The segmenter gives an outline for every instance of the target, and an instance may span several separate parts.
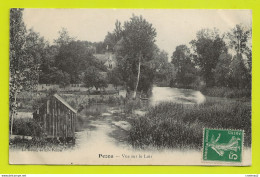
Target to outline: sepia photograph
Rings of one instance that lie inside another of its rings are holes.
[[[11,8],[10,12],[9,51],[9,164],[87,165],[163,165],[252,166],[251,144],[251,104],[252,70],[252,11],[243,9],[98,9],[77,9]]]

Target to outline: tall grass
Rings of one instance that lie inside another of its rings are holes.
[[[148,113],[142,118],[134,120],[132,124],[132,129],[130,132],[130,142],[134,147],[143,148],[147,146],[154,146],[158,148],[164,147],[173,148],[201,148],[203,137],[203,128],[205,128],[241,129],[245,131],[245,145],[250,146],[251,144],[251,106],[241,102],[226,102],[224,101],[220,102],[208,101],[201,105],[186,105],[171,103],[162,103],[149,109]]]
[[[14,119],[13,128],[13,134],[16,135],[30,136],[35,137],[39,137],[43,136],[43,129],[40,123],[33,119],[29,118],[25,118],[23,119]]]
[[[17,137],[14,139],[10,140],[10,143],[9,148],[14,150],[31,151],[47,151],[45,152],[54,151],[58,151],[58,152],[66,150],[70,150],[75,147],[73,144],[64,144],[53,141],[49,141],[45,139],[33,139],[29,140],[20,138],[21,137]]]
[[[201,92],[206,95],[208,96],[217,97],[235,98],[250,98],[251,96],[251,89],[239,89],[235,88],[221,87],[214,87],[210,88],[205,88],[201,89]]]

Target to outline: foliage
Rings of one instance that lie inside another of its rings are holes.
[[[251,88],[251,80],[252,60],[252,47],[251,38],[252,33],[251,28],[246,28],[245,26],[241,25],[236,25],[231,31],[227,33],[227,34],[229,41],[229,46],[236,52],[235,56],[234,56],[230,66],[231,68],[231,77],[232,85],[233,87],[242,88]]]
[[[89,88],[89,90],[87,91],[89,91],[94,87],[95,87],[97,91],[99,87],[100,88],[103,88],[107,87],[107,83],[106,78],[102,75],[98,69],[92,66],[93,67],[88,67],[84,73],[84,77],[83,80],[85,87]]]
[[[28,91],[32,91],[38,83],[39,75],[39,66],[41,62],[41,58],[43,54],[43,48],[45,45],[43,38],[39,38],[39,35],[31,30],[30,30],[28,34],[23,21],[22,15],[23,9],[16,9],[14,8],[10,10],[10,68],[9,91],[9,107],[11,122],[10,133],[12,134],[13,117],[16,112],[17,108],[17,96],[20,92],[24,90]]]
[[[122,38],[122,33],[123,29],[121,25],[121,24],[122,23],[117,20],[115,24],[115,28],[113,32],[108,32],[106,36],[105,35],[104,43],[103,43],[106,47],[106,51],[113,52],[114,50],[114,48],[119,40]]]
[[[251,96],[251,89],[240,89],[236,88],[222,87],[212,87],[210,88],[205,88],[201,89],[201,92],[205,95],[213,97],[217,97],[234,98],[246,98],[247,101]]]
[[[41,70],[39,77],[39,83],[42,84],[56,84],[57,79],[52,79],[57,77],[55,75],[53,72],[56,70],[58,70],[56,66],[55,68],[55,58],[59,51],[59,47],[55,45],[47,45],[44,50],[46,54],[40,66],[40,72]]]
[[[123,78],[129,90],[134,90],[134,98],[135,98],[138,87],[140,76],[144,74],[141,70],[141,65],[148,61],[152,59],[153,54],[153,50],[155,47],[154,41],[155,43],[156,32],[154,27],[141,16],[140,17],[133,15],[130,21],[126,21],[123,28],[122,33],[122,37],[121,46],[117,52],[118,56],[117,55],[119,66],[121,69]],[[133,86],[133,82],[135,83]]]
[[[242,25],[237,24],[231,31],[227,33],[227,35],[229,39],[229,43],[230,47],[236,51],[238,53],[236,54],[241,54],[245,53],[248,49],[249,48],[248,44],[249,40],[251,37],[251,30],[253,29],[249,29]]]
[[[115,67],[112,71],[108,72],[108,82],[112,84],[113,84],[113,85],[115,88],[116,90],[118,86],[123,84],[121,75],[120,74],[119,68],[117,67]]]
[[[134,120],[132,124],[132,129],[130,132],[130,143],[135,147],[144,148],[148,146],[154,146],[158,148],[181,148],[200,149],[202,144],[203,137],[202,133],[203,131],[203,127],[215,128],[238,129],[245,130],[245,146],[251,146],[251,106],[240,102],[208,101],[204,104],[200,105],[186,105],[170,103],[163,103],[151,108],[145,116],[139,119]]]
[[[190,42],[194,51],[195,51],[194,58],[195,64],[200,68],[202,76],[204,77],[207,86],[211,86],[214,85],[214,81],[213,70],[215,69],[218,62],[219,57],[221,53],[227,51],[227,48],[223,38],[220,37],[219,33],[216,29],[212,30],[206,29],[201,29],[197,34],[197,39],[193,40]]]
[[[71,42],[75,40],[76,39],[72,37],[71,38],[67,29],[63,27],[58,33],[59,33],[59,35],[58,39],[55,39],[54,42],[58,47],[63,47],[61,46],[67,45]]]
[[[33,119],[15,119],[14,121],[13,130],[13,134],[16,135],[30,136],[35,137],[40,137],[44,134],[42,126],[35,120]]]
[[[229,54],[225,52],[226,53],[222,53],[219,57],[219,60],[214,71],[215,82],[216,86],[220,86],[227,87],[232,85],[230,85],[231,79],[231,68],[230,70],[232,60],[232,56]]]
[[[132,114],[134,110],[141,108],[141,102],[138,98],[137,100],[127,100],[125,105],[124,108],[124,112],[128,114]]]
[[[87,44],[81,41],[73,41],[69,43],[69,44],[61,46],[58,54],[55,58],[55,64],[57,68],[69,74],[70,76],[70,83],[79,83],[80,81],[80,77],[79,77],[82,72],[84,72],[87,67],[95,62],[92,54],[88,48]]]
[[[168,62],[168,53],[162,50],[156,49],[155,51],[154,49],[154,54],[153,59],[150,63],[151,67],[154,71],[154,79],[156,83],[156,85],[169,86],[170,80],[175,77],[176,73],[175,69],[173,65],[173,64]]]
[[[58,84],[62,87],[64,87],[70,84],[70,75],[67,73],[55,67],[51,67],[49,68],[47,73],[42,74],[40,78],[42,83],[49,84]]]
[[[241,88],[251,88],[251,76],[247,69],[245,65],[241,54],[236,54],[238,55],[235,55],[230,65],[231,69],[231,81],[230,83],[232,87]]]
[[[184,85],[190,85],[195,80],[196,76],[196,70],[193,62],[192,61],[192,57],[189,48],[185,45],[181,45],[177,46],[175,51],[173,52],[172,59],[171,63],[173,64],[177,72],[176,74],[175,83],[176,84],[173,84],[178,86],[179,84]]]
[[[94,47],[100,45],[102,46],[103,43],[93,43],[86,41],[75,41],[75,38],[70,37],[68,32],[65,28],[61,28],[63,29],[59,32],[60,36],[54,41],[56,45],[49,46],[48,44],[45,48],[45,51],[46,55],[45,55],[40,68],[42,72],[41,72],[39,80],[40,80],[40,83],[49,84],[58,84],[63,87],[64,87],[71,83],[80,83],[82,79],[81,75],[82,76],[87,67],[92,66],[104,71],[106,70],[106,67],[92,56],[95,51]]]
[[[138,91],[142,92],[140,93],[146,93],[144,94],[148,95],[152,87],[154,78],[154,73],[152,69],[149,66],[143,65],[139,68],[141,69],[143,74],[140,77],[140,81],[138,87]]]

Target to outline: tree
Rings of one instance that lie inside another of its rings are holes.
[[[40,67],[44,61],[47,55],[48,55],[47,52],[46,47],[47,49],[48,43],[44,40],[45,39],[38,34],[40,33],[36,33],[33,29],[29,29],[26,35],[26,41],[24,51],[26,53],[27,63],[27,67],[28,67],[32,68],[31,72],[24,76],[28,79],[26,80],[35,81],[37,82],[33,85],[37,85],[39,83],[40,71]],[[33,71],[33,75],[32,73]]]
[[[123,30],[121,24],[122,23],[117,20],[115,24],[115,28],[113,32],[108,32],[106,36],[105,35],[104,44],[106,48],[106,51],[114,52],[114,48],[118,41],[122,38]]]
[[[109,83],[113,84],[113,85],[116,90],[118,86],[122,84],[122,80],[123,80],[120,74],[118,66],[117,68],[116,66],[113,70],[108,73],[108,77]]]
[[[185,45],[178,45],[173,53],[171,63],[173,64],[176,70],[176,77],[175,81],[177,85],[180,84],[186,86],[190,85],[195,79],[196,75],[195,76],[196,71],[195,67],[192,61],[192,56],[190,52],[190,49]]]
[[[84,74],[83,81],[86,88],[88,88],[88,92],[90,93],[90,90],[94,87],[95,87],[97,91],[99,87],[100,88],[104,88],[107,87],[107,82],[105,78],[100,72],[100,70],[99,70],[93,66],[91,66],[87,68]]]
[[[168,62],[168,53],[163,50],[161,52],[158,47],[158,49],[154,50],[154,52],[153,59],[149,62],[153,71],[156,84],[158,84],[164,86],[169,86],[170,81],[174,76],[175,78],[175,71],[174,67],[172,63]]]
[[[107,84],[107,80],[103,75],[99,74],[95,83],[94,84],[94,85],[96,89],[96,90],[101,89],[105,90],[104,89],[108,86]]]
[[[84,42],[80,41],[73,41],[68,44],[64,45],[60,47],[58,55],[55,58],[55,66],[60,70],[69,74],[70,76],[70,83],[79,83],[80,81],[80,74],[85,71],[88,66],[98,65],[94,58],[93,54],[92,54],[91,50],[89,50],[88,46],[89,45]]]
[[[58,33],[59,33],[59,35],[58,39],[55,39],[54,42],[57,46],[62,47],[60,46],[66,45],[75,40],[75,39],[74,37],[70,37],[70,36],[67,29],[63,27]]]
[[[47,45],[45,49],[45,55],[40,66],[40,71],[39,82],[41,84],[55,84],[52,80],[50,76],[54,71],[55,70],[57,70],[57,67],[55,65],[55,58],[58,54],[59,50],[58,46],[54,45]]]
[[[10,10],[10,68],[9,91],[9,110],[11,119],[10,126],[10,134],[12,135],[14,115],[17,110],[17,95],[23,90],[31,90],[35,88],[35,86],[38,82],[38,77],[34,77],[38,75],[38,69],[39,64],[37,60],[35,60],[36,52],[34,57],[34,54],[30,49],[30,44],[38,40],[30,37],[30,32],[28,36],[27,33],[26,28],[24,24],[22,14],[23,16],[23,9],[14,9],[16,8]]]
[[[251,81],[250,83],[251,78],[250,74],[248,72],[246,67],[245,66],[243,59],[242,54],[238,54],[234,56],[230,65],[231,71],[231,86],[238,88],[250,88],[251,86]]]
[[[156,49],[154,53],[153,60],[151,62],[153,66],[152,66],[155,70],[160,71],[162,70],[162,66],[166,63],[168,63],[168,53],[164,51],[160,51],[158,48],[157,51]]]
[[[234,86],[238,88],[250,88],[251,86],[251,79],[252,59],[252,49],[251,40],[252,30],[251,28],[247,28],[241,24],[240,25],[236,25],[227,35],[229,40],[229,45],[236,53],[232,60],[231,67],[232,72],[231,73],[233,83],[233,87]]]
[[[227,33],[227,35],[229,39],[229,44],[231,48],[235,50],[238,55],[243,54],[245,53],[248,47],[248,43],[250,38],[251,38],[251,29],[247,28],[241,24],[239,25],[237,24],[231,31]]]
[[[220,55],[217,65],[215,69],[215,75],[214,73],[215,78],[215,82],[217,86],[221,86],[228,87],[231,85],[231,71],[230,67],[231,67],[232,56],[226,52]]]
[[[190,42],[195,53],[194,55],[194,59],[195,63],[199,68],[207,86],[213,86],[214,84],[214,77],[213,72],[218,62],[219,57],[221,53],[227,51],[227,48],[225,43],[222,36],[221,38],[217,29],[212,30],[206,29],[201,29],[197,34],[197,39],[193,40]]]
[[[141,65],[148,61],[152,59],[153,51],[155,44],[156,31],[154,27],[141,16],[137,16],[133,15],[130,20],[124,23],[124,27],[122,33],[123,38],[121,52],[120,52],[122,56],[121,60],[127,64],[130,70],[132,70],[133,71],[129,73],[137,74],[136,79],[134,90],[133,98],[135,99],[140,79],[141,71]],[[133,81],[132,75],[127,79]]]
[[[121,25],[121,22],[117,20],[116,19],[115,28],[113,32],[115,36],[115,40],[118,41],[122,38],[123,33],[123,29]]]
[[[114,47],[117,41],[116,39],[116,35],[113,33],[108,32],[106,36],[105,35],[104,44],[106,48],[105,51],[109,51],[111,52],[113,51],[113,47]]]

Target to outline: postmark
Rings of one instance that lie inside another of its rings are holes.
[[[213,161],[234,162],[238,162],[238,163],[242,162],[243,140],[244,135],[244,131],[242,130],[217,129],[211,129],[205,128],[203,134],[204,132],[203,141],[203,161]]]

